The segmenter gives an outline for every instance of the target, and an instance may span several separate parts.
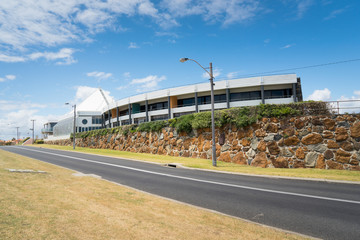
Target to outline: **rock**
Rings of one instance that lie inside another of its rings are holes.
[[[302,149],[301,147],[297,149],[296,152],[296,157],[300,159],[304,159],[305,157],[305,153],[303,149],[303,147]]]
[[[318,126],[323,125],[323,123],[319,118],[315,117],[312,119],[312,124],[316,126]]]
[[[281,156],[272,161],[273,166],[276,168],[288,168],[288,166],[289,164],[287,159]]]
[[[356,138],[360,137],[360,122],[357,122],[353,124],[354,125],[350,127],[350,133],[351,137]]]
[[[221,147],[221,152],[229,151],[228,150],[232,147],[228,144],[226,144]]]
[[[338,124],[336,124],[340,127],[342,127],[349,128],[350,126],[350,124],[348,122],[342,121],[343,122],[338,122]]]
[[[277,125],[273,123],[270,123],[266,125],[265,128],[267,132],[276,133],[278,132],[278,127]]]
[[[306,145],[317,144],[322,142],[323,140],[320,134],[316,133],[313,133],[308,135],[303,138],[302,138],[301,142]]]
[[[279,154],[280,152],[280,150],[276,142],[274,141],[272,141],[268,143],[267,146],[270,153],[270,154],[275,155]]]
[[[351,142],[345,141],[343,142],[341,142],[340,145],[341,148],[346,151],[350,151],[354,150],[353,144]]]
[[[346,129],[343,127],[338,127],[335,132],[335,137],[336,141],[343,141],[347,139],[348,138],[348,134]]]
[[[262,137],[266,136],[266,131],[263,129],[259,129],[255,131],[255,136],[258,137]]]
[[[326,163],[328,169],[333,169],[342,170],[344,169],[342,164],[336,162],[331,160],[327,160]]]
[[[203,148],[203,151],[209,151],[207,150],[211,149],[212,145],[211,147],[211,141],[205,141]]]
[[[256,150],[258,145],[258,141],[255,137],[254,139],[252,139],[250,146],[253,150]]]
[[[324,131],[322,136],[324,137],[322,138],[330,139],[328,138],[333,138],[334,136],[334,134],[330,131]]]
[[[338,144],[334,141],[333,140],[329,140],[327,143],[327,147],[331,149],[338,149],[340,147],[339,144]]]
[[[295,154],[289,150],[291,149],[286,148],[282,148],[280,152],[282,156],[289,157],[291,157]]]
[[[309,131],[306,129],[303,130],[299,132],[299,136],[301,137],[305,136],[309,134]]]
[[[219,158],[217,159],[220,161],[227,162],[231,162],[230,152],[225,152],[221,153]]]
[[[245,156],[243,152],[240,152],[238,153],[234,156],[232,160],[234,164],[235,163],[243,165],[246,165],[247,163],[246,157]]]
[[[283,138],[282,137],[280,134],[276,134],[275,136],[274,134],[274,140],[276,141],[278,141]]]
[[[332,159],[334,156],[333,152],[330,150],[326,150],[324,153],[325,160],[326,159]]]
[[[344,163],[349,163],[351,155],[351,153],[346,152],[341,149],[338,149],[335,154],[335,158],[337,162]]]
[[[318,159],[317,159],[315,168],[321,169],[325,169],[326,167],[326,165],[324,160],[324,156],[320,154],[319,153]]]
[[[265,141],[260,141],[260,142],[257,147],[258,150],[264,152],[266,151],[266,145]]]
[[[334,130],[335,128],[335,123],[337,122],[333,121],[335,120],[329,119],[328,118],[324,120],[324,124],[326,129],[329,130]]]
[[[251,147],[246,153],[247,157],[252,158],[256,155],[256,153]]]
[[[311,151],[315,151],[318,152],[323,153],[327,150],[327,146],[322,144],[319,144],[315,145],[308,145],[308,149]]]
[[[267,165],[267,158],[265,153],[264,152],[260,152],[260,153],[256,155],[256,156],[251,163],[251,166],[253,166],[265,168]]]
[[[314,152],[310,152],[306,155],[305,160],[305,166],[308,167],[315,167],[317,158],[318,158],[319,154]]]
[[[302,120],[298,119],[296,119],[294,125],[295,123],[295,127],[298,129],[299,129],[303,128],[305,124],[304,123]]]
[[[289,136],[293,136],[295,133],[295,132],[294,128],[290,127],[287,128],[283,131],[284,137],[285,135],[289,137]]]
[[[284,141],[284,144],[288,146],[293,146],[297,145],[300,141],[296,136],[292,136],[288,138],[287,137]]]
[[[264,141],[273,141],[274,139],[275,134],[268,134],[265,138],[264,136]]]
[[[251,143],[250,140],[246,139],[248,138],[243,138],[241,141],[241,145],[246,146],[250,146]]]
[[[294,168],[305,168],[305,162],[296,160],[296,162],[295,160],[292,166]]]

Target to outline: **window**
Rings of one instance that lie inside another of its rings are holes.
[[[189,98],[185,99],[178,99],[177,102],[177,107],[182,107],[191,106],[195,105],[195,98]]]
[[[265,90],[265,99],[282,98],[288,98],[292,96],[292,89],[282,89],[280,90]]]
[[[129,114],[129,109],[124,110],[120,111],[119,115],[122,116],[130,115]]]
[[[215,103],[219,103],[226,102],[226,94],[222,94],[220,95],[214,95],[214,101]]]
[[[101,124],[102,122],[102,117],[100,116],[93,116],[92,119],[92,124]]]
[[[168,107],[168,102],[166,101],[167,102],[162,102],[151,104],[147,107],[149,107],[149,111],[154,111],[158,110],[167,109]]]
[[[230,101],[241,101],[252,100],[256,100],[261,99],[261,92],[259,91],[250,91],[252,92],[247,92],[231,93],[230,96]]]
[[[210,104],[211,102],[211,97],[209,96],[201,96],[203,97],[198,97],[198,104],[201,105],[206,104]]]
[[[121,121],[121,125],[129,125],[129,120],[127,119],[128,120],[123,120]]]
[[[168,115],[166,113],[165,115],[151,116],[151,121],[163,120],[167,120],[168,119]]]
[[[181,116],[196,113],[194,112],[182,112],[180,113],[174,113],[174,118],[180,117]]]

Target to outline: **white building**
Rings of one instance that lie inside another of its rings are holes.
[[[76,132],[81,132],[93,130],[102,128],[102,111],[105,107],[109,107],[111,103],[114,104],[114,99],[101,89],[100,88],[95,90],[92,94],[79,104],[76,105],[76,115],[75,124]],[[44,128],[47,131],[42,133],[47,135],[47,140],[68,139],[73,132],[74,122],[74,111],[71,111],[65,115],[54,125],[52,129]],[[47,123],[45,126],[49,126]],[[52,130],[52,132],[48,131]],[[51,123],[54,124],[54,122]]]
[[[124,125],[159,120],[163,120],[181,116],[187,114],[211,110],[210,97],[210,83],[202,83],[150,92],[122,99],[111,103],[102,110],[103,126],[109,128]],[[215,82],[214,90],[215,102],[215,109],[223,109],[235,107],[259,105],[260,104],[272,104],[289,103],[302,101],[302,93],[300,79],[294,74],[289,74],[285,75],[278,75],[258,77],[219,81]]]

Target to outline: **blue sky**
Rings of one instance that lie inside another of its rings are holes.
[[[15,0],[10,1],[0,0],[0,139],[9,139],[16,136],[16,127],[20,127],[21,137],[30,135],[31,119],[36,119],[36,134],[40,136],[39,130],[47,120],[54,119],[72,110],[64,102],[80,102],[96,88],[101,87],[117,100],[146,91],[208,81],[202,70],[192,62],[180,63],[178,58],[185,57],[196,59],[206,68],[211,61],[215,69],[216,80],[232,79],[260,73],[360,58],[360,2],[356,0],[203,0],[196,1],[184,0],[74,0],[61,1]],[[305,99],[325,100],[360,99],[360,60],[346,63],[276,73],[296,73],[301,79]]]

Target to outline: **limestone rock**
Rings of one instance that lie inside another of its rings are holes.
[[[334,141],[333,140],[329,140],[327,143],[327,147],[331,149],[338,149],[340,147],[339,144],[338,144]]]
[[[221,153],[219,158],[217,159],[220,161],[227,162],[231,162],[230,152],[225,152]]]
[[[354,150],[353,144],[351,142],[345,141],[343,142],[341,142],[340,145],[341,148],[346,151],[350,151]]]
[[[348,134],[346,129],[343,127],[338,127],[335,132],[335,137],[336,141],[343,141],[347,139],[348,138]]]
[[[263,152],[259,152],[261,153],[257,154],[251,163],[251,166],[253,166],[265,168],[267,165],[267,158],[265,153]]]
[[[324,120],[324,124],[326,129],[329,130],[334,130],[335,128],[335,123],[337,122],[333,121],[335,120],[329,119],[328,118]]]
[[[331,160],[327,160],[326,163],[328,169],[333,169],[342,170],[344,169],[342,164],[336,162]]]
[[[267,124],[265,127],[265,128],[267,132],[276,133],[278,132],[278,126],[276,124],[270,123],[271,124]]]
[[[251,147],[247,152],[246,154],[249,158],[253,158],[256,154],[256,153]]]
[[[272,161],[273,166],[276,168],[288,168],[288,164],[289,164],[287,159],[281,156]]]
[[[350,126],[350,131],[351,137],[356,138],[360,137],[360,122],[356,122],[356,124],[355,122],[351,128]]]
[[[306,145],[315,144],[321,143],[323,140],[320,134],[316,133],[313,133],[308,135],[303,138],[302,138],[301,142]]]
[[[324,153],[325,160],[326,159],[332,159],[334,156],[333,152],[330,150],[326,150]]]
[[[284,144],[288,146],[293,146],[297,145],[300,141],[296,136],[292,136],[288,138],[287,137],[284,141]]]
[[[261,129],[256,130],[255,132],[255,136],[258,137],[262,137],[266,136],[266,131],[265,130],[261,128]]]
[[[250,146],[251,143],[250,140],[246,139],[248,138],[243,138],[241,141],[241,145],[246,146]]]
[[[256,150],[258,145],[258,141],[255,137],[254,139],[252,139],[250,146],[253,150]]]
[[[344,163],[349,163],[351,155],[352,154],[345,151],[341,150],[343,149],[338,149],[335,154],[335,158],[337,162]]]
[[[334,136],[333,132],[329,131],[324,131],[322,137],[323,135],[323,138],[329,139],[334,137]]]
[[[265,138],[264,136],[264,141],[273,141],[274,139],[274,135],[276,134],[268,134]]]
[[[265,141],[260,141],[260,142],[257,147],[258,150],[264,152],[266,151],[266,145]]]
[[[238,152],[233,158],[232,160],[233,162],[238,164],[245,165],[247,164],[247,161],[245,156],[243,152]]]
[[[280,152],[280,150],[276,142],[274,141],[272,141],[268,143],[267,146],[270,153],[270,154],[275,155],[279,154]]]
[[[327,146],[322,144],[317,144],[313,145],[308,145],[308,149],[311,151],[315,151],[318,152],[323,153],[327,150]]]
[[[295,131],[293,127],[289,127],[287,128],[283,131],[284,135],[289,136],[293,136],[295,133]]]
[[[298,119],[296,119],[294,125],[295,123],[295,127],[298,129],[299,129],[303,128],[305,124],[304,123],[302,120]]]
[[[300,159],[304,159],[305,157],[305,153],[303,149],[303,147],[302,149],[301,147],[297,149],[296,152],[296,157]]]
[[[318,159],[317,159],[315,168],[321,169],[325,169],[326,168],[325,159],[324,161],[324,156],[321,154],[319,154]]]
[[[315,167],[316,163],[316,161],[318,158],[319,154],[314,152],[311,152],[307,154],[305,158],[305,166],[308,167]]]

